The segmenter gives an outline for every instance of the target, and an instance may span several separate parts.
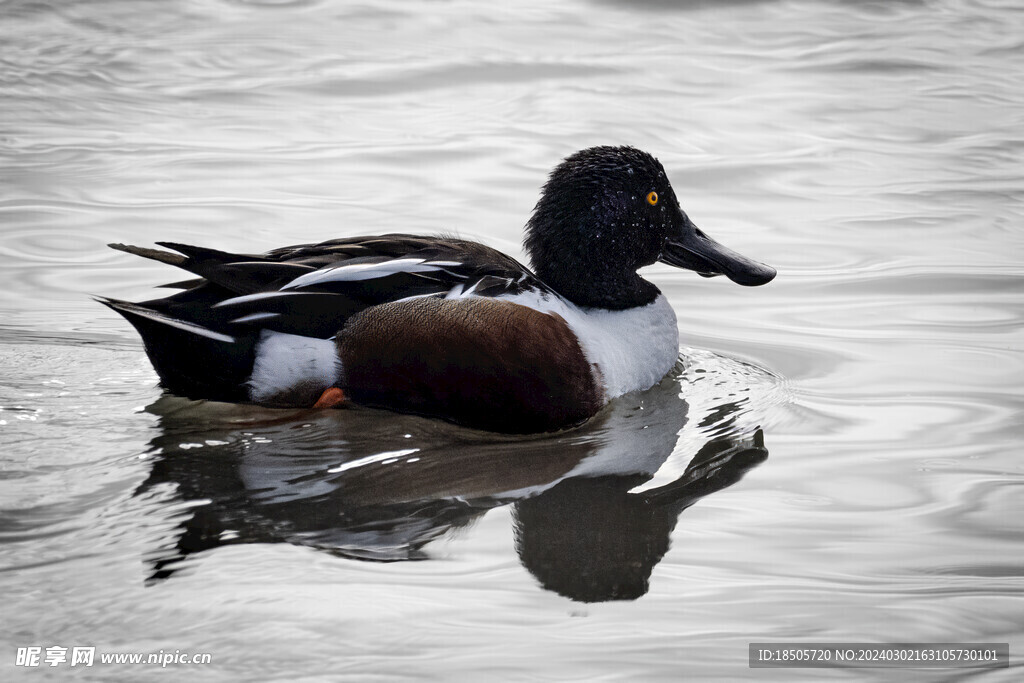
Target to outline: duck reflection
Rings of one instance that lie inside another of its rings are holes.
[[[492,508],[513,504],[516,545],[521,561],[545,588],[582,602],[638,598],[647,592],[650,573],[669,548],[669,537],[681,512],[704,496],[730,485],[768,457],[760,430],[742,430],[736,421],[748,399],[726,400],[696,417],[697,426],[689,427],[681,366],[652,390],[620,398],[582,428],[537,437],[507,437],[471,431],[435,421],[356,408],[330,411],[273,411],[260,408],[163,398],[147,409],[160,417],[160,433],[152,442],[155,454],[150,474],[135,495],[171,497],[173,503],[189,503],[175,543],[151,556],[151,582],[165,579],[187,566],[189,556],[227,544],[285,542],[313,547],[346,558],[375,561],[426,560],[425,546],[454,529],[467,526]],[[652,479],[687,434],[712,434],[674,482],[638,492],[632,490]]]
[[[515,509],[517,550],[524,565],[547,589],[581,602],[636,599],[647,593],[651,571],[668,550],[670,535],[676,525],[680,513],[705,496],[737,482],[745,472],[764,461],[768,454],[764,447],[762,434],[759,429],[751,439],[739,441],[719,438],[708,442],[693,459],[682,476],[672,483],[641,493],[630,493],[630,489],[646,481],[644,475],[569,478],[537,496],[519,501]]]

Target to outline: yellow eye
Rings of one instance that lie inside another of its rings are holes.
[[[658,194],[653,191],[646,196],[646,200],[649,204],[653,206],[658,203]]]

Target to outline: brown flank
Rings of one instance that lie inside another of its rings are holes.
[[[545,314],[514,303],[486,298],[449,299],[423,298],[388,303],[368,308],[349,319],[336,339],[343,368],[342,386],[346,395],[358,404],[441,418],[480,429],[514,433],[552,431],[583,422],[597,412],[604,401],[576,337],[561,316]]]

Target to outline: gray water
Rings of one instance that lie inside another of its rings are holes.
[[[639,2],[602,0],[549,3],[79,0],[75,3],[0,1],[0,284],[0,678],[148,679],[154,666],[16,667],[16,648],[86,645],[103,652],[210,652],[211,665],[170,665],[171,677],[204,680],[1019,680],[1021,667],[985,672],[748,670],[747,643],[755,641],[997,641],[1024,653],[1024,465],[1021,454],[1024,173],[1024,6],[1008,0]],[[646,271],[677,309],[683,346],[674,372],[652,391],[624,397],[579,431],[525,439],[498,438],[420,419],[365,410],[273,411],[164,397],[133,330],[88,295],[143,299],[178,273],[106,248],[106,243],[169,240],[244,252],[378,231],[455,232],[521,256],[520,233],[548,170],[570,152],[596,144],[634,144],[660,157],[689,216],[721,242],[780,269],[774,283],[751,290],[658,265]]]

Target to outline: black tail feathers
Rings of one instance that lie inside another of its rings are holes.
[[[252,371],[256,338],[252,335],[234,336],[212,330],[196,323],[174,317],[139,304],[108,298],[96,297],[97,301],[116,311],[132,324],[142,337],[146,352],[161,380],[161,385],[174,393],[192,398],[237,402],[247,401],[249,397],[246,383]]]

